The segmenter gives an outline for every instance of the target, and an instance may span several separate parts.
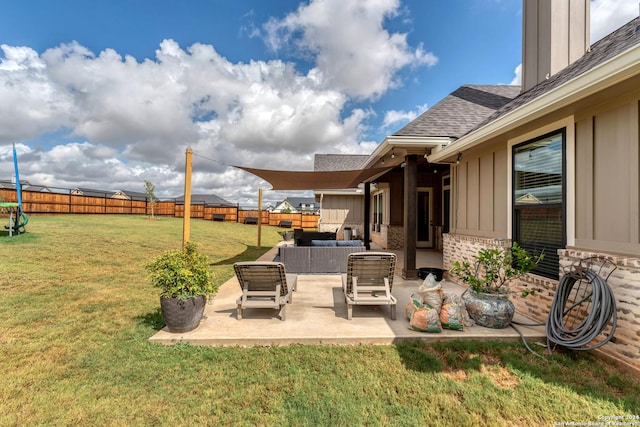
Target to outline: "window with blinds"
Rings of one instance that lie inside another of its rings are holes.
[[[533,272],[539,275],[555,279],[559,279],[559,258],[556,250],[566,247],[565,192],[565,130],[560,130],[513,147],[513,232],[514,240],[524,248],[533,253],[545,253],[544,259]]]

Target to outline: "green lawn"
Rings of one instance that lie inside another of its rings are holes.
[[[122,425],[289,425],[293,426],[416,425],[442,426],[547,425],[564,422],[598,422],[609,416],[640,416],[640,388],[637,381],[587,353],[559,353],[543,359],[532,356],[519,344],[457,342],[428,345],[413,341],[391,346],[295,346],[255,348],[214,348],[183,345],[167,346],[150,344],[147,339],[162,327],[157,291],[147,283],[143,264],[167,249],[181,247],[182,220],[170,218],[152,220],[137,216],[70,216],[30,217],[27,234],[11,238],[0,232],[0,425]],[[234,261],[255,259],[280,239],[275,227],[263,227],[262,250],[256,249],[257,226],[192,220],[191,238],[211,258],[213,272],[221,284],[231,277]]]

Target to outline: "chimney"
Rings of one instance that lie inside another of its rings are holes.
[[[583,56],[590,46],[589,31],[590,14],[589,9],[590,0],[523,0],[523,38],[522,61],[522,91],[528,90],[556,73]]]

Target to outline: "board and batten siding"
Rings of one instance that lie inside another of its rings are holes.
[[[640,183],[639,168],[640,163],[639,112],[640,97],[636,96],[606,105],[576,119],[576,247],[586,249],[640,255]]]
[[[452,228],[450,232],[482,237],[505,238],[507,233],[507,150],[506,143],[495,145],[481,152],[472,154],[465,154],[461,159],[460,163],[451,167],[452,186],[454,193],[452,211]]]
[[[640,340],[638,330],[640,315],[640,94],[636,84],[632,90],[609,90],[524,125],[504,137],[506,144],[495,143],[480,150],[464,152],[459,165],[452,165],[452,232],[444,237],[443,268],[448,269],[454,260],[472,260],[478,249],[495,245],[494,238],[508,236],[510,204],[508,180],[510,176],[510,146],[564,127],[567,132],[567,248],[559,250],[561,276],[587,259],[594,259],[609,269],[603,273],[616,298],[617,314],[616,339],[601,348],[601,353],[640,372]],[[522,283],[537,291],[535,295],[514,300],[518,312],[540,321],[546,321],[558,281],[528,274]],[[599,272],[599,263],[592,268]]]
[[[362,222],[364,215],[364,199],[362,195],[345,196],[345,195],[336,196],[328,195],[324,195],[322,202],[322,222],[340,223],[349,222]]]

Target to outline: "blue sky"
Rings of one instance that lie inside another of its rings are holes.
[[[377,144],[462,84],[518,84],[517,68],[521,62],[521,1],[512,0],[407,0],[219,1],[115,0],[106,2],[25,0],[19,2],[1,0],[0,5],[0,180],[13,176],[10,148],[13,141],[18,145],[21,178],[40,185],[143,191],[145,179],[154,183],[159,197],[182,195],[185,148],[192,147],[197,155],[194,164],[193,192],[212,193],[244,205],[254,204],[258,186],[270,187],[253,176],[220,163],[277,169],[312,170],[314,153],[370,154]],[[592,43],[638,14],[637,0],[596,0],[591,2]],[[266,193],[266,199],[279,200],[287,194]]]

